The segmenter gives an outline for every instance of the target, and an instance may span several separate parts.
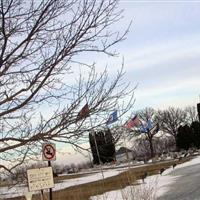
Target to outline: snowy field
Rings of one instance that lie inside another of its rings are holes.
[[[53,191],[55,191],[63,189],[68,187],[82,184],[96,181],[102,179],[102,173],[98,171],[98,173],[90,174],[88,174],[83,177],[71,179],[66,180],[59,182],[61,183],[56,183],[54,189],[53,187]],[[10,187],[0,187],[0,198],[7,198],[12,197],[23,196],[28,192],[28,188],[26,185],[22,184],[23,185],[18,185],[14,187],[8,188]],[[107,170],[103,172],[104,178],[106,178],[118,175],[120,173],[127,170],[129,168],[125,167],[127,168],[117,169]]]
[[[140,194],[139,193],[149,192],[157,197],[162,195],[163,194],[168,191],[169,186],[172,182],[176,181],[179,177],[170,176],[170,172],[174,169],[171,168],[163,172],[162,176],[160,175],[156,175],[150,176],[146,178],[144,184],[141,179],[139,181],[141,184],[137,186],[129,186],[119,191],[119,190],[108,192],[104,194],[97,196],[91,197],[91,200],[125,200],[123,199],[130,200],[128,199],[133,200],[133,197],[130,196],[131,193],[138,193],[139,196]],[[100,180],[102,179],[102,175],[101,172],[97,172],[99,173],[87,174],[87,175],[83,177],[65,180],[59,183],[55,184],[53,191],[60,190],[68,187]],[[22,196],[24,196],[28,191],[28,189],[26,185],[18,185],[16,186],[11,188],[5,187],[0,187],[0,198],[3,199],[11,197]],[[112,169],[104,171],[104,178],[115,176],[122,172],[128,170],[128,166],[123,168],[117,169]],[[182,164],[178,165],[175,170],[179,168],[190,166],[195,164],[200,163],[200,156],[198,156],[198,157],[192,160]]]
[[[147,199],[155,199],[162,195],[169,190],[169,186],[179,178],[181,177],[179,176],[171,176],[170,173],[173,170],[179,169],[185,167],[191,166],[200,163],[200,156],[199,156],[189,161],[179,165],[174,169],[170,168],[164,171],[162,175],[157,175],[149,176],[145,179],[144,184],[141,179],[140,181],[141,185],[135,186],[129,186],[121,190],[112,191],[96,196],[89,198],[92,200],[137,200],[144,199],[148,195],[152,196]]]

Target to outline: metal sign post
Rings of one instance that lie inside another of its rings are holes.
[[[45,191],[41,190],[41,200],[44,200],[44,192]]]
[[[52,200],[52,188],[50,188],[49,191],[49,200]],[[51,167],[51,161],[48,161],[48,166]]]
[[[52,160],[56,160],[56,149],[55,144],[49,143],[45,143],[44,145],[43,143],[42,152],[42,156],[44,161],[48,161],[48,166],[51,167],[51,162]],[[52,200],[52,188],[50,188],[49,191],[49,200]]]

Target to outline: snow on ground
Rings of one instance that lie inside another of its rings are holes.
[[[13,187],[0,187],[0,199],[6,199],[4,198],[14,197],[21,196],[28,192],[28,188],[26,187],[24,186],[26,185],[17,185]]]
[[[83,177],[71,179],[65,180],[59,183],[55,184],[55,186],[53,189],[53,191],[59,190],[72,186],[83,184],[85,183],[97,181],[102,179],[102,173],[98,171],[98,173],[92,174],[87,175]],[[26,193],[28,192],[28,188],[26,185],[22,184],[20,185],[16,185],[16,186],[11,188],[7,187],[0,187],[0,199],[3,198],[7,198],[11,197],[22,196]],[[123,168],[121,169],[115,169],[107,170],[103,172],[104,178],[115,176],[124,171],[128,169],[127,168]]]
[[[169,187],[169,185],[176,181],[179,177],[170,176],[170,172],[173,170],[171,166],[171,168],[164,171],[162,175],[156,175],[150,176],[145,179],[145,183],[143,183],[140,179],[139,182],[143,184],[136,186],[129,186],[125,188],[122,190],[118,190],[105,193],[105,194],[90,198],[92,199],[90,200],[118,200],[127,199],[125,200],[134,199],[131,196],[132,193],[137,193],[137,195],[141,195],[143,194],[145,190],[145,194],[146,196],[148,192],[149,193],[152,195],[156,194],[157,197],[162,195],[163,194],[168,191]],[[68,187],[100,180],[102,179],[102,175],[100,171],[97,173],[87,174],[83,177],[65,180],[59,183],[55,184],[53,191],[60,190]],[[0,187],[0,199],[2,198],[3,199],[11,197],[22,196],[26,193],[28,192],[28,187],[25,185],[21,184],[11,188],[7,187]],[[126,167],[122,168],[110,169],[103,172],[104,176],[104,178],[115,176],[124,171],[128,169],[127,165]],[[182,164],[178,165],[175,170],[179,168],[181,168],[193,165],[198,164],[200,163],[200,156],[198,156],[198,157],[192,160]],[[137,200],[140,198],[138,196]],[[135,166],[133,167],[137,167],[139,166]]]
[[[138,181],[139,185],[135,186],[128,186],[123,189],[119,190],[113,191],[108,192],[101,195],[96,196],[89,198],[92,200],[136,200],[147,199],[147,195],[148,197],[148,199],[155,199],[155,198],[160,196],[166,192],[168,191],[168,187],[171,183],[175,182],[178,177],[171,177],[168,175],[163,176],[159,175],[154,175],[146,178],[144,184],[142,180],[140,180]]]
[[[135,186],[129,186],[124,188],[124,189],[113,191],[108,192],[101,195],[96,196],[89,198],[92,200],[136,200],[145,199],[145,195],[152,196],[152,198],[147,198],[150,199],[154,199],[162,195],[169,190],[169,188],[170,184],[174,183],[181,176],[171,176],[170,173],[173,169],[174,170],[190,166],[197,164],[200,164],[200,155],[196,158],[192,159],[192,160],[179,165],[174,169],[172,167],[164,171],[162,175],[156,175],[150,176],[146,178],[144,184],[141,179],[138,181],[142,184]]]
[[[103,172],[103,175],[102,177],[102,173],[98,172],[98,173],[86,176],[79,178],[72,179],[66,180],[65,179],[62,183],[56,184],[55,188],[52,190],[56,191],[54,190],[60,190],[68,187],[82,184],[92,182],[99,180],[101,180],[103,178],[104,175],[104,178],[106,178],[110,177],[115,176],[126,170],[127,169],[113,169],[115,170],[111,169],[113,170],[108,170]]]
[[[99,180],[103,179],[102,178],[102,174],[100,171],[100,167],[99,167],[94,170],[92,170],[88,172],[76,173],[77,174],[82,174],[86,175],[84,177],[69,179],[56,184],[52,191],[55,191],[60,190],[68,187],[77,185],[91,182]],[[13,187],[0,187],[0,200],[6,198],[21,196],[22,196],[28,192],[28,187],[24,184],[20,184]],[[128,170],[129,167],[127,163],[126,164],[122,164],[115,166],[108,166],[111,167],[118,167],[116,168],[104,170],[103,171],[104,178],[115,176],[124,171]],[[109,167],[105,166],[103,168],[105,169]],[[137,166],[133,166],[135,167],[139,167],[138,164]],[[73,175],[75,174],[71,174],[68,176]]]

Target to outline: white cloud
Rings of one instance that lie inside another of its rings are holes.
[[[142,98],[147,97],[153,97],[162,95],[167,94],[171,92],[176,92],[180,91],[189,90],[192,88],[196,88],[199,89],[200,87],[200,79],[196,78],[198,79],[191,79],[179,80],[171,83],[167,85],[159,85],[158,83],[157,87],[154,87],[146,89],[138,89],[137,93],[138,97]],[[199,91],[200,93],[200,90]]]
[[[155,65],[159,65],[160,63],[160,67],[166,62],[170,60],[179,60],[183,58],[186,59],[192,59],[200,56],[200,32],[199,34],[189,35],[179,38],[172,39],[167,41],[159,41],[159,43],[155,44],[143,45],[142,47],[136,48],[128,48],[125,53],[126,69],[129,70],[141,70],[149,68],[153,68]]]

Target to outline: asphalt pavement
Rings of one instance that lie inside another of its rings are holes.
[[[195,164],[197,165],[194,165],[178,169],[173,170],[169,175],[174,176],[179,176],[174,183],[170,184],[168,192],[164,193],[163,196],[159,197],[158,200],[200,200],[200,164]]]

